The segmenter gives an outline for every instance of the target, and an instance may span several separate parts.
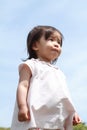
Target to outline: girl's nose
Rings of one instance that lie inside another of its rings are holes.
[[[57,48],[60,46],[58,45],[60,44],[56,43],[55,42],[54,47],[58,47]]]

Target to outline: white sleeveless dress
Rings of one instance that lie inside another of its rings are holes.
[[[74,112],[75,114],[75,109],[73,105],[68,91],[67,86],[65,79],[65,77],[61,70],[47,62],[41,61],[38,59],[31,59],[19,65],[19,71],[21,70],[24,65],[26,65],[31,69],[32,75],[30,82],[30,87],[28,95],[27,102],[28,103],[31,117],[31,120],[29,121],[23,122],[19,122],[18,119],[18,109],[17,102],[16,102],[14,110],[11,128],[11,130],[28,130],[29,128],[33,128],[52,129],[58,129],[63,130],[65,125],[66,129],[67,130],[72,130],[72,119]]]

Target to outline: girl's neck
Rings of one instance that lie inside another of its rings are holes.
[[[40,57],[38,57],[38,60],[41,61],[48,63],[50,63],[52,62],[46,59],[44,59]]]

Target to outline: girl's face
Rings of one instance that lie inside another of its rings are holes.
[[[36,45],[35,43],[33,47],[32,47],[35,52],[36,50],[37,57],[41,60],[48,62],[54,61],[54,60],[58,58],[61,52],[61,37],[59,33],[57,32],[56,32],[53,34],[46,40],[44,36],[43,35],[37,43],[36,41]]]

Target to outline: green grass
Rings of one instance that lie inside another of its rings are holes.
[[[73,130],[87,130],[87,125],[84,123],[80,123],[82,124],[79,124],[73,127]]]
[[[1,127],[0,130],[10,130],[10,128],[5,128]]]
[[[87,130],[87,125],[84,123],[80,123],[82,124],[79,124],[75,126],[73,126],[73,130]],[[10,128],[8,128],[0,127],[0,130],[10,130]]]

